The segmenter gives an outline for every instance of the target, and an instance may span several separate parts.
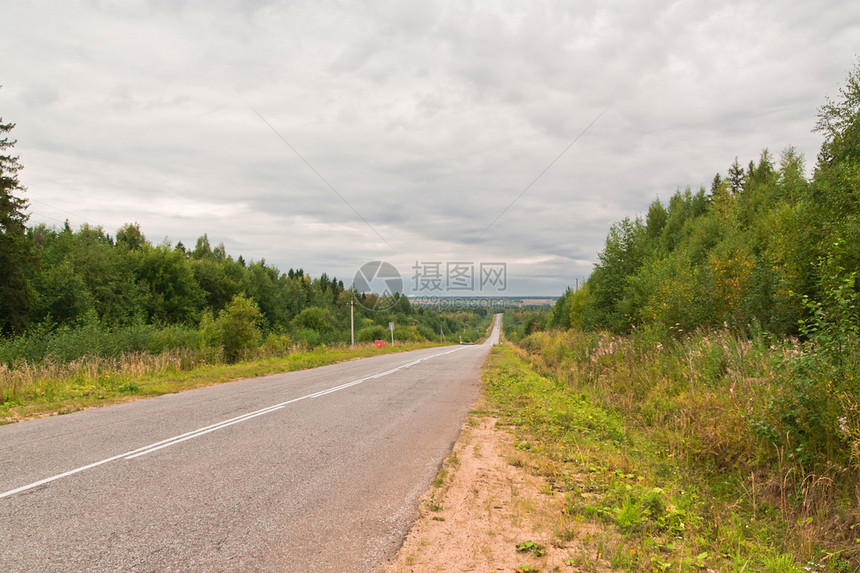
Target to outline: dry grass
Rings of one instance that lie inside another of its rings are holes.
[[[378,349],[371,345],[360,345],[353,349],[346,347],[325,348],[312,351],[294,350],[283,356],[261,356],[256,360],[228,365],[221,360],[220,353],[213,349],[203,350],[182,348],[168,350],[159,354],[134,353],[111,357],[86,357],[70,362],[48,359],[33,363],[22,361],[11,367],[0,365],[0,423],[14,422],[33,417],[62,413],[144,397],[174,392],[238,379],[309,368],[356,358],[429,347],[436,344],[408,344]]]

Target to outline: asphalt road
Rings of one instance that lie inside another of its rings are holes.
[[[479,393],[479,371],[498,332],[485,345],[444,347],[376,357],[298,372],[257,378],[103,408],[0,427],[0,572],[94,571],[263,571],[366,572],[395,553],[413,520],[419,502],[458,435],[463,418]]]

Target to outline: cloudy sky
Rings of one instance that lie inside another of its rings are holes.
[[[111,235],[124,223],[137,221],[150,241],[193,244],[203,232],[233,255],[340,277],[348,284],[362,262],[380,259],[395,264],[409,288],[415,262],[506,262],[509,294],[554,294],[588,275],[612,221],[643,213],[655,196],[666,200],[677,188],[706,186],[737,157],[744,164],[768,147],[775,154],[792,144],[813,164],[821,137],[810,132],[825,95],[835,95],[856,60],[860,35],[860,2],[852,1],[734,1],[416,2],[92,0],[10,1],[2,4],[4,47],[0,55],[0,117],[14,123],[33,223],[102,225]]]

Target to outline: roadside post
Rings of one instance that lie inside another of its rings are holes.
[[[394,344],[394,330],[395,324],[392,320],[392,322],[389,322],[389,328],[391,332],[391,341],[392,347]]]

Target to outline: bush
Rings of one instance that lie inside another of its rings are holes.
[[[285,356],[290,353],[293,342],[291,338],[284,334],[269,333],[263,344],[263,352],[266,356],[275,357]]]
[[[860,410],[856,407],[860,400],[860,319],[856,288],[857,272],[846,273],[831,257],[818,265],[824,270],[826,289],[819,301],[804,296],[803,301],[810,318],[801,321],[801,332],[807,339],[799,353],[784,362],[781,369],[783,385],[770,402],[765,416],[757,421],[756,428],[759,434],[781,447],[791,446],[791,455],[807,469],[816,469],[833,462],[843,465],[852,459],[854,466],[860,466]]]
[[[368,342],[380,339],[386,340],[388,336],[388,330],[382,326],[378,325],[375,325],[359,329],[356,335],[356,340],[360,342]]]
[[[262,315],[256,303],[242,294],[237,294],[231,301],[218,315],[218,318],[213,320],[211,314],[205,314],[201,322],[201,341],[204,345],[221,347],[226,362],[233,363],[245,358],[251,350],[259,347],[261,339],[260,324],[262,320]]]
[[[182,348],[195,348],[201,345],[199,330],[179,325],[160,326],[137,323],[125,326],[109,328],[91,311],[75,326],[64,325],[56,327],[47,322],[39,324],[23,335],[9,339],[0,339],[0,364],[12,365],[22,361],[33,364],[46,359],[67,363],[86,357],[106,358],[135,353],[159,354],[167,350]]]

